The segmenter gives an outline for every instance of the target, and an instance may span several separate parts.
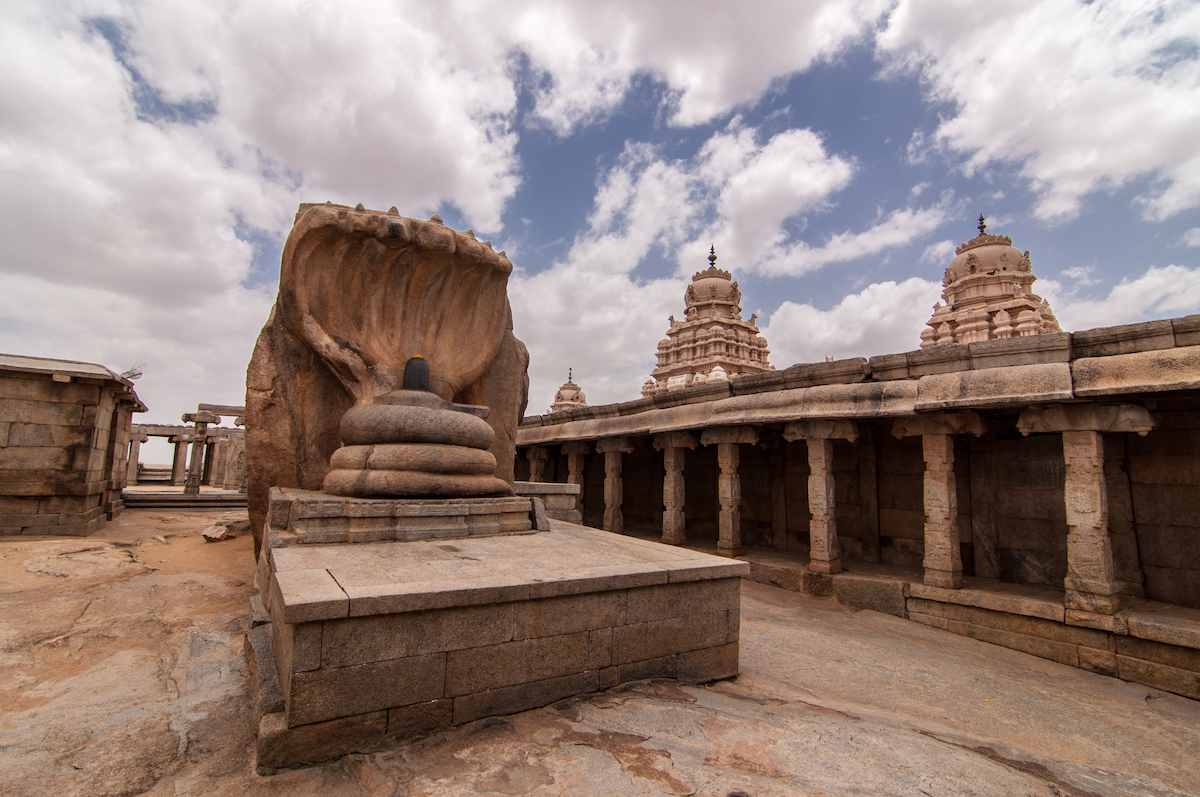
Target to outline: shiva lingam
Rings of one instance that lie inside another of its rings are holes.
[[[429,391],[430,371],[428,362],[419,355],[410,358],[405,365],[402,388],[376,397],[371,404],[357,404],[343,415],[339,428],[343,446],[333,453],[323,485],[323,492],[356,497],[397,496],[434,498],[513,494],[510,485],[495,476],[496,459],[488,450],[496,435],[487,422],[489,407],[448,402]]]

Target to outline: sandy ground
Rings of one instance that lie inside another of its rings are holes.
[[[242,642],[253,575],[252,543],[247,535],[214,544],[201,541],[202,528],[238,512],[130,510],[89,539],[27,538],[0,540],[0,793],[7,795],[707,795],[727,797],[770,795],[1200,795],[1200,703],[889,617],[746,582],[742,594],[742,673],[737,679],[701,687],[646,681],[514,716],[481,721],[439,735],[315,767],[260,778],[252,766],[253,732]]]

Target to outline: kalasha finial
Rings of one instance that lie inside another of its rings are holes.
[[[710,255],[707,257],[710,263],[710,267],[715,267],[715,262],[717,258],[715,254],[715,245],[710,245]]]
[[[570,384],[573,380],[573,369],[569,368],[568,384],[569,382]]]
[[[981,213],[979,220],[978,228],[980,235],[984,235],[986,230],[985,218],[983,214]]]

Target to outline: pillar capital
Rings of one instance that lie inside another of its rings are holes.
[[[569,455],[585,455],[589,453],[591,447],[589,443],[582,441],[572,441],[563,444],[562,449],[563,453]]]
[[[662,450],[670,448],[696,449],[698,443],[694,435],[689,432],[677,431],[654,435],[652,445],[655,450]]]
[[[628,437],[621,436],[617,437],[604,438],[596,442],[596,451],[602,453],[618,452],[623,453],[629,453],[634,450],[634,446]]]
[[[542,446],[530,446],[526,451],[526,457],[530,460],[547,460],[549,456],[547,449]]]
[[[972,434],[979,438],[986,430],[982,419],[975,411],[967,411],[923,413],[918,415],[899,418],[893,422],[892,433],[895,438],[915,436]]]
[[[810,420],[793,421],[787,424],[783,433],[784,439],[790,442],[801,440],[845,439],[853,442],[857,440],[859,436],[858,426],[853,420],[843,419],[816,419]]]
[[[221,422],[221,417],[215,413],[208,411],[201,411],[194,413],[184,413],[181,418],[185,422],[193,423],[218,424]]]
[[[1018,430],[1025,436],[1034,433],[1089,431],[1104,433],[1118,433],[1135,432],[1144,437],[1153,427],[1154,423],[1147,409],[1138,404],[1053,404],[1029,407],[1022,411],[1017,424]]]
[[[748,426],[734,426],[730,427],[717,427],[705,429],[702,433],[700,443],[704,446],[715,444],[746,444],[753,445],[758,442],[758,431]]]

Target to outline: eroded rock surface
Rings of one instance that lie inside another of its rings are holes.
[[[257,342],[247,374],[246,405],[249,515],[258,545],[270,486],[320,490],[332,455],[340,445],[338,425],[345,411],[402,387],[404,362],[417,353],[429,362],[431,391],[447,401],[488,406],[495,440],[489,449],[497,460],[496,476],[511,485],[516,430],[526,406],[528,353],[513,333],[506,288],[512,263],[470,233],[451,230],[436,218],[424,222],[389,213],[329,205],[302,205],[283,253],[279,297]]]

